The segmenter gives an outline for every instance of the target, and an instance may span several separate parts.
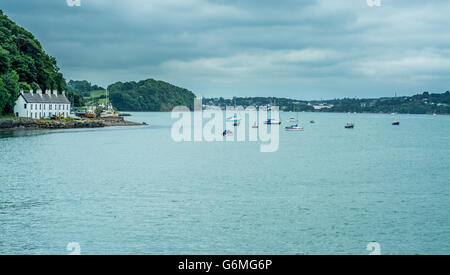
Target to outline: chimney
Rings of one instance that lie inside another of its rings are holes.
[[[43,90],[39,89],[38,88],[37,93],[41,98],[42,96],[42,91]]]
[[[58,91],[57,90],[53,90],[53,93],[52,94],[56,96],[58,95]]]
[[[24,94],[24,90],[22,89],[20,89],[20,94],[23,95]]]
[[[33,94],[33,90],[31,88],[29,92],[31,94]]]
[[[62,95],[65,96],[65,91],[62,91]]]
[[[51,91],[50,90],[46,90],[45,94],[46,92],[46,95],[51,96]]]

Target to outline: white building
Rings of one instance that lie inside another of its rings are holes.
[[[17,117],[25,117],[38,119],[41,118],[52,117],[53,115],[60,116],[66,118],[70,115],[71,106],[70,102],[65,95],[64,91],[60,95],[55,89],[52,93],[49,89],[43,95],[42,90],[38,90],[34,94],[32,90],[30,93],[24,93],[22,89],[19,97],[14,108],[14,112]]]
[[[333,108],[334,105],[331,104],[329,105],[322,103],[318,105],[313,105],[309,103],[308,105],[312,106],[310,105],[312,105],[315,110],[329,109]]]

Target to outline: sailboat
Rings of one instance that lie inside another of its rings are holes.
[[[286,129],[284,130],[289,131],[303,131],[304,129],[304,128],[299,126],[298,123],[299,119],[298,118],[298,111],[297,114],[297,120],[295,122],[297,123],[290,126],[284,128]]]
[[[237,115],[235,115],[233,126],[237,127],[238,126],[240,125],[240,119],[237,118]]]
[[[238,117],[237,113],[235,113],[233,117],[226,118],[228,119],[226,120],[234,123],[232,124],[236,127],[240,125],[240,123],[241,119]],[[234,111],[236,112],[236,98],[234,98],[235,103],[234,106]]]
[[[291,117],[291,119],[290,117],[288,121],[287,119],[287,122],[292,123],[294,123],[298,121],[298,117],[297,120],[295,118]],[[292,110],[295,111],[295,105],[293,104],[292,103],[293,107],[292,105]]]
[[[400,124],[400,122],[398,118],[391,124],[394,126],[399,126]],[[395,115],[395,104],[393,107],[393,115]],[[397,95],[395,92],[395,99]]]
[[[287,131],[302,131],[305,129],[297,124],[295,124],[287,127],[285,127],[286,132]]]

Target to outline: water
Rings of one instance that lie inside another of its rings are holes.
[[[51,131],[30,131],[0,132],[0,254],[68,254],[66,247],[69,242],[79,242],[83,254],[368,254],[367,243],[375,241],[381,244],[381,254],[450,254],[450,117],[403,115],[400,127],[390,126],[393,119],[391,115],[302,113],[301,120],[307,122],[313,118],[318,124],[304,123],[305,132],[280,132],[280,147],[276,153],[260,153],[259,143],[174,143],[170,136],[171,119],[169,113],[137,113],[129,119],[151,123],[150,127],[113,128]],[[355,130],[345,130],[344,125],[350,120],[356,124]],[[284,123],[293,114],[285,113],[282,118]]]

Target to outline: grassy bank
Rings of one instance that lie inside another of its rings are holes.
[[[94,106],[102,104],[108,104],[109,102],[107,98],[106,97],[106,91],[104,90],[96,90],[90,92],[90,96],[88,97],[84,97],[85,104],[88,106]]]
[[[16,117],[12,116],[1,116],[0,114],[0,119],[7,120],[13,120],[18,119]]]

